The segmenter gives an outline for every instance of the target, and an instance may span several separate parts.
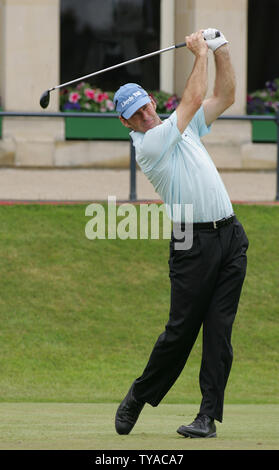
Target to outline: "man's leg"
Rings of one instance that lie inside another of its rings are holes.
[[[225,230],[220,229],[220,241],[222,246],[223,256],[223,262],[211,302],[203,323],[203,352],[200,373],[200,387],[203,396],[200,409],[200,414],[205,414],[221,422],[223,417],[224,392],[230,372],[233,358],[233,351],[231,343],[231,337],[232,329],[246,272],[247,259],[246,255],[246,251],[248,247],[248,241],[241,224],[237,221],[235,224]]]
[[[211,286],[207,285],[207,290],[200,294],[203,265],[199,235],[195,233],[192,249],[185,251],[174,251],[174,239],[170,244],[170,258],[171,302],[169,320],[164,331],[159,337],[155,345],[142,375],[132,385],[127,395],[118,408],[115,420],[116,431],[120,434],[129,434],[136,422],[144,404],[148,403],[153,406],[157,406],[179,376],[184,366],[199,332],[208,303],[208,298]],[[218,253],[218,246],[214,252]]]
[[[145,401],[153,406],[157,406],[177,379],[184,367],[201,327],[216,282],[221,255],[219,240],[217,234],[213,234],[210,238],[210,252],[214,258],[210,257],[210,263],[205,261],[198,232],[194,232],[193,247],[189,250],[174,251],[173,240],[170,247],[170,255],[171,303],[169,320],[164,331],[158,338],[142,376],[137,379],[134,384],[134,394],[137,399]]]

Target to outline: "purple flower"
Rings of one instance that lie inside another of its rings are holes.
[[[164,105],[168,111],[170,111],[175,110],[178,105],[178,99],[176,95],[172,95],[174,96],[169,97],[167,101],[164,104]]]
[[[267,110],[264,103],[260,98],[256,97],[247,102],[247,113],[250,114],[264,114],[268,111]]]
[[[81,108],[79,103],[73,103],[67,102],[64,106],[64,110],[80,110]]]
[[[275,92],[277,90],[277,86],[275,82],[276,81],[267,81],[265,84],[265,85],[269,92]]]

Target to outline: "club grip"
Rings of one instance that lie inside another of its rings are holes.
[[[186,46],[186,42],[184,42],[182,43],[177,44],[176,43],[175,48],[185,47]]]

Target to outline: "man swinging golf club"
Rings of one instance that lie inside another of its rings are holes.
[[[222,422],[223,416],[224,392],[231,368],[233,355],[231,343],[231,333],[246,272],[248,240],[243,227],[234,214],[231,202],[217,170],[200,139],[209,132],[211,123],[234,103],[235,80],[229,52],[228,42],[222,33],[213,39],[205,41],[201,30],[186,37],[187,48],[195,55],[194,66],[186,84],[180,104],[170,117],[162,122],[156,112],[156,104],[138,84],[125,84],[115,93],[114,102],[122,124],[132,130],[131,134],[136,151],[137,162],[165,203],[171,208],[175,204],[193,204],[193,243],[190,249],[176,250],[177,240],[173,231],[170,243],[169,272],[171,287],[171,296],[169,318],[164,331],[157,340],[142,375],[134,381],[128,393],[118,408],[115,419],[116,431],[120,434],[129,434],[136,422],[145,403],[157,406],[172,386],[182,371],[200,330],[203,325],[203,347],[199,379],[202,396],[199,412],[191,424],[179,426],[177,432],[186,437],[216,437],[215,420]],[[216,73],[213,95],[206,100],[208,49],[213,50]],[[187,221],[182,219],[181,227]]]

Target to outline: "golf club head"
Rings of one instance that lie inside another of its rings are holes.
[[[48,90],[46,91],[42,94],[42,95],[40,99],[40,106],[45,109],[46,108],[48,107],[50,99],[50,91]]]

